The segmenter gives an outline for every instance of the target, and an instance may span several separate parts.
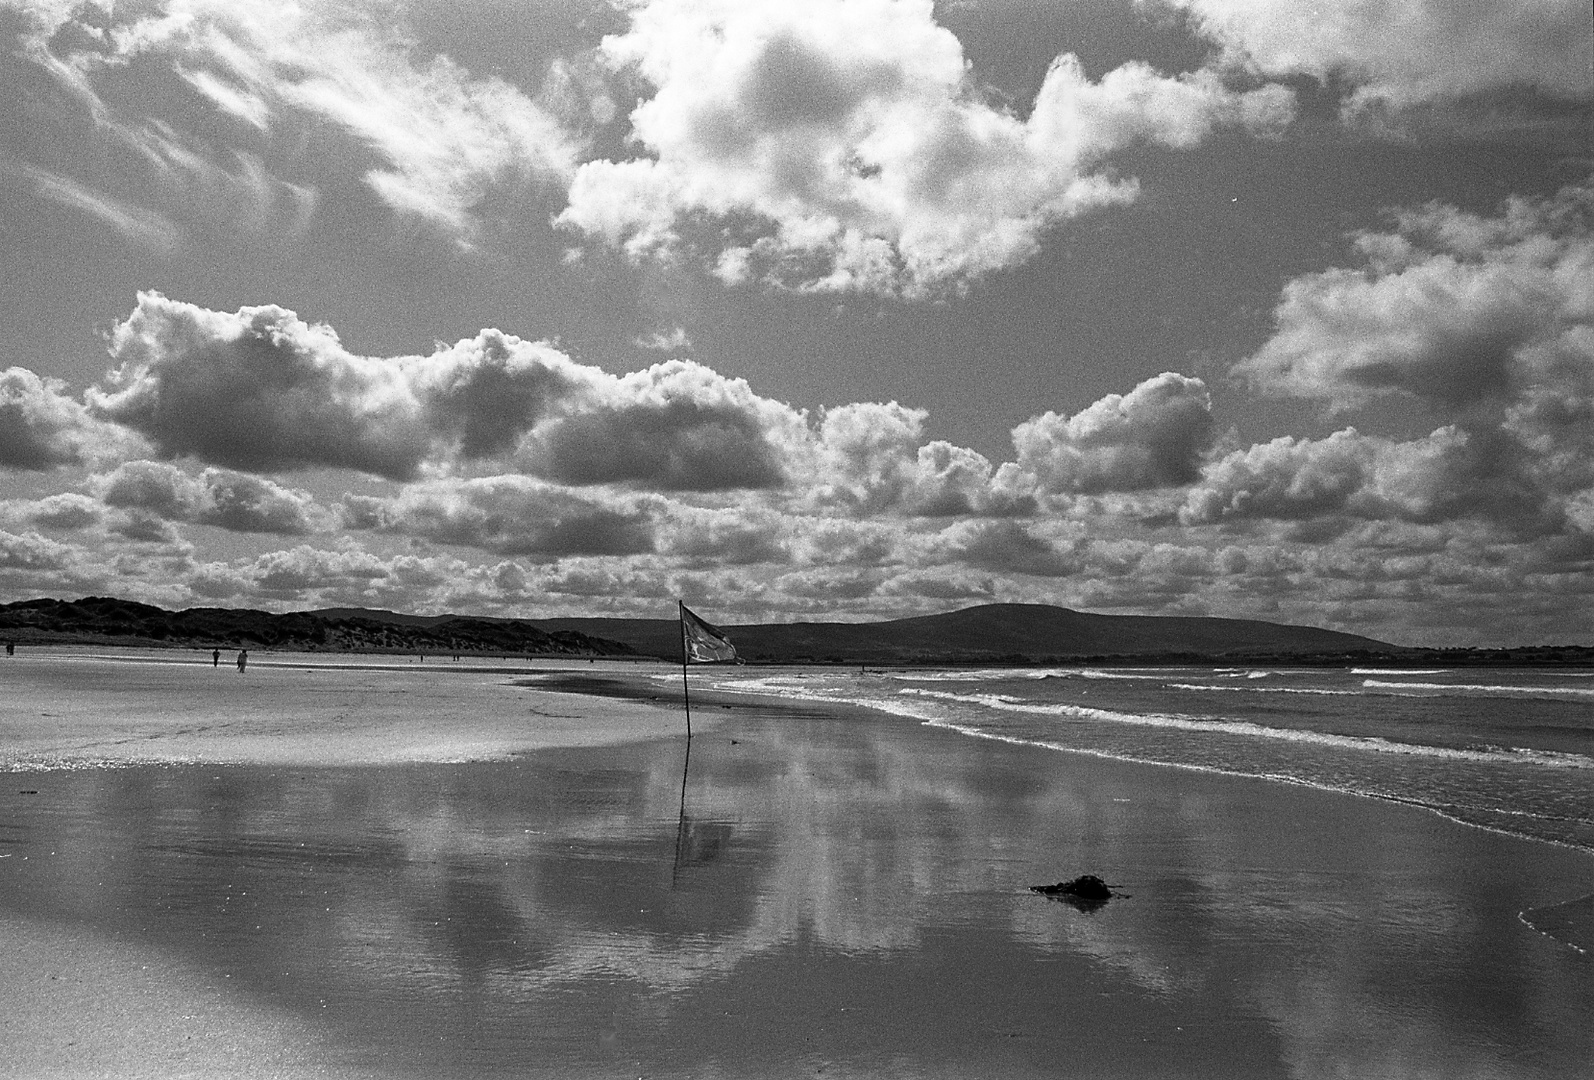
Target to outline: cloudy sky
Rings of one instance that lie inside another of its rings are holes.
[[[1594,43],[1587,0],[806,0],[309,0],[272,6],[235,0],[0,0],[0,600],[112,593],[163,605],[297,609],[340,605],[504,615],[671,614],[678,595],[717,621],[887,618],[997,601],[1043,602],[1108,613],[1225,615],[1332,626],[1410,644],[1594,643]]]

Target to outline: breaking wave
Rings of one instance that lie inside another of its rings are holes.
[[[1594,758],[1572,753],[1517,747],[1457,748],[1402,742],[1375,736],[1351,736],[1308,730],[1273,727],[1244,721],[1170,713],[1131,713],[1069,704],[1029,703],[1007,695],[985,694],[965,695],[939,691],[906,689],[898,692],[981,706],[991,709],[1052,717],[1274,740],[1372,752],[1459,761],[1496,763],[1525,763],[1565,769],[1594,769]]]
[[[1457,693],[1566,695],[1594,697],[1594,688],[1572,687],[1515,686],[1492,684],[1462,684],[1397,682],[1369,679],[1363,681],[1363,686],[1376,689],[1392,689],[1442,691]]]

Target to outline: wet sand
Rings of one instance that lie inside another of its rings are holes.
[[[1594,893],[1594,860],[1579,852],[1468,828],[1420,810],[1261,781],[1112,762],[967,738],[890,717],[699,697],[683,800],[681,713],[642,701],[532,690],[515,671],[333,669],[250,665],[250,698],[235,695],[236,671],[73,659],[67,683],[0,667],[0,750],[11,769],[0,784],[0,1076],[493,1077],[1097,1077],[1584,1076],[1594,1062],[1594,964],[1518,917]],[[1032,893],[1027,886],[1095,872],[1130,894],[1088,913]],[[612,672],[637,699],[670,689],[630,667]],[[559,686],[600,690],[582,670]]]
[[[680,717],[646,704],[650,695],[679,700],[679,686],[637,691],[637,700],[594,710],[588,696],[526,693],[515,682],[569,666],[545,661],[416,661],[410,658],[257,653],[241,674],[227,656],[214,668],[208,652],[141,650],[27,650],[0,669],[0,769],[73,767],[155,762],[358,765],[500,759],[542,747],[592,745],[666,736],[681,729]],[[636,666],[607,664],[604,669],[631,676]]]

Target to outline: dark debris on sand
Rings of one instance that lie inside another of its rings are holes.
[[[1112,887],[1096,875],[1086,874],[1065,882],[1049,885],[1035,885],[1030,887],[1031,891],[1068,904],[1087,913],[1097,910],[1106,904],[1109,899],[1126,894],[1114,892]]]

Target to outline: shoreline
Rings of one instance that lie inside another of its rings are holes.
[[[787,708],[806,711],[814,715],[856,713],[882,717],[952,733],[969,738],[1111,762],[1193,772],[1208,775],[1256,781],[1357,798],[1425,811],[1453,824],[1519,840],[1541,843],[1594,858],[1594,848],[1556,838],[1529,834],[1447,813],[1443,808],[1419,800],[1372,791],[1327,785],[1281,775],[1250,773],[1198,763],[1161,760],[1036,741],[969,728],[948,722],[931,721],[853,702],[833,702],[818,698],[797,698],[752,691],[709,689],[693,690],[694,700],[700,693],[705,702],[721,707],[733,702],[753,702],[768,708]],[[619,700],[636,700],[636,695],[590,690],[591,696]],[[576,693],[584,692],[573,688],[584,674],[576,670],[571,681],[564,684]],[[529,680],[523,684],[533,689],[538,684]]]
[[[1376,664],[1396,673],[1439,666],[1454,670],[1517,669],[1594,675],[1594,646],[1565,644],[1506,647],[1395,647],[1395,651],[1289,652],[1178,652],[972,655],[953,653],[906,658],[873,654],[828,660],[809,656],[763,657],[744,661],[750,666],[776,669],[813,668],[835,671],[858,666],[882,671],[903,670],[1098,667],[1106,668],[1177,667],[1206,668],[1253,667],[1352,668]],[[214,648],[234,655],[240,648],[267,654],[312,657],[429,657],[437,660],[456,655],[452,649],[403,647],[311,648],[194,639],[179,641],[84,634],[36,636],[0,632],[0,639],[28,649],[70,649],[209,654]],[[456,654],[470,660],[580,663],[587,660],[626,665],[679,665],[679,659],[648,653],[606,653],[602,652],[490,649],[465,649]]]
[[[628,741],[667,739],[686,732],[672,730],[668,715],[681,715],[678,685],[669,685],[678,666],[646,660],[659,671],[643,674],[636,660],[623,659],[584,664],[565,658],[506,658],[499,664],[443,661],[428,668],[422,663],[383,663],[380,654],[352,654],[365,659],[354,663],[333,662],[331,653],[266,652],[267,659],[251,660],[251,666],[264,669],[424,676],[442,672],[451,677],[507,678],[504,689],[528,690],[555,700],[551,714],[529,706],[528,713],[555,720],[590,720],[580,715],[579,700],[585,697],[653,710],[616,718],[600,728],[557,725],[533,735],[520,731],[454,750],[468,755],[436,759],[450,762],[503,760],[516,754],[565,746],[614,745]],[[1379,792],[1331,786],[1285,776],[1248,773],[1205,764],[1167,761],[1022,739],[913,717],[865,704],[709,687],[692,689],[692,698],[704,706],[703,732],[717,726],[715,712],[746,704],[813,717],[845,715],[877,717],[952,732],[960,736],[1100,760],[1266,782],[1422,810],[1453,824],[1515,839],[1546,844],[1594,858],[1594,849],[1552,837],[1537,836],[1453,815],[1430,803]],[[237,763],[208,756],[117,756],[42,766],[6,761],[4,740],[15,735],[0,725],[0,773],[158,764],[264,764],[289,761],[304,767],[315,763],[300,757],[241,758]],[[206,667],[132,652],[78,653],[29,658],[63,662],[98,661],[110,664]],[[412,757],[396,757],[391,751],[359,760],[343,757],[329,765],[383,765],[405,760],[430,761],[425,745],[411,747]],[[306,715],[305,728],[318,718]],[[316,751],[334,750],[321,743]]]

